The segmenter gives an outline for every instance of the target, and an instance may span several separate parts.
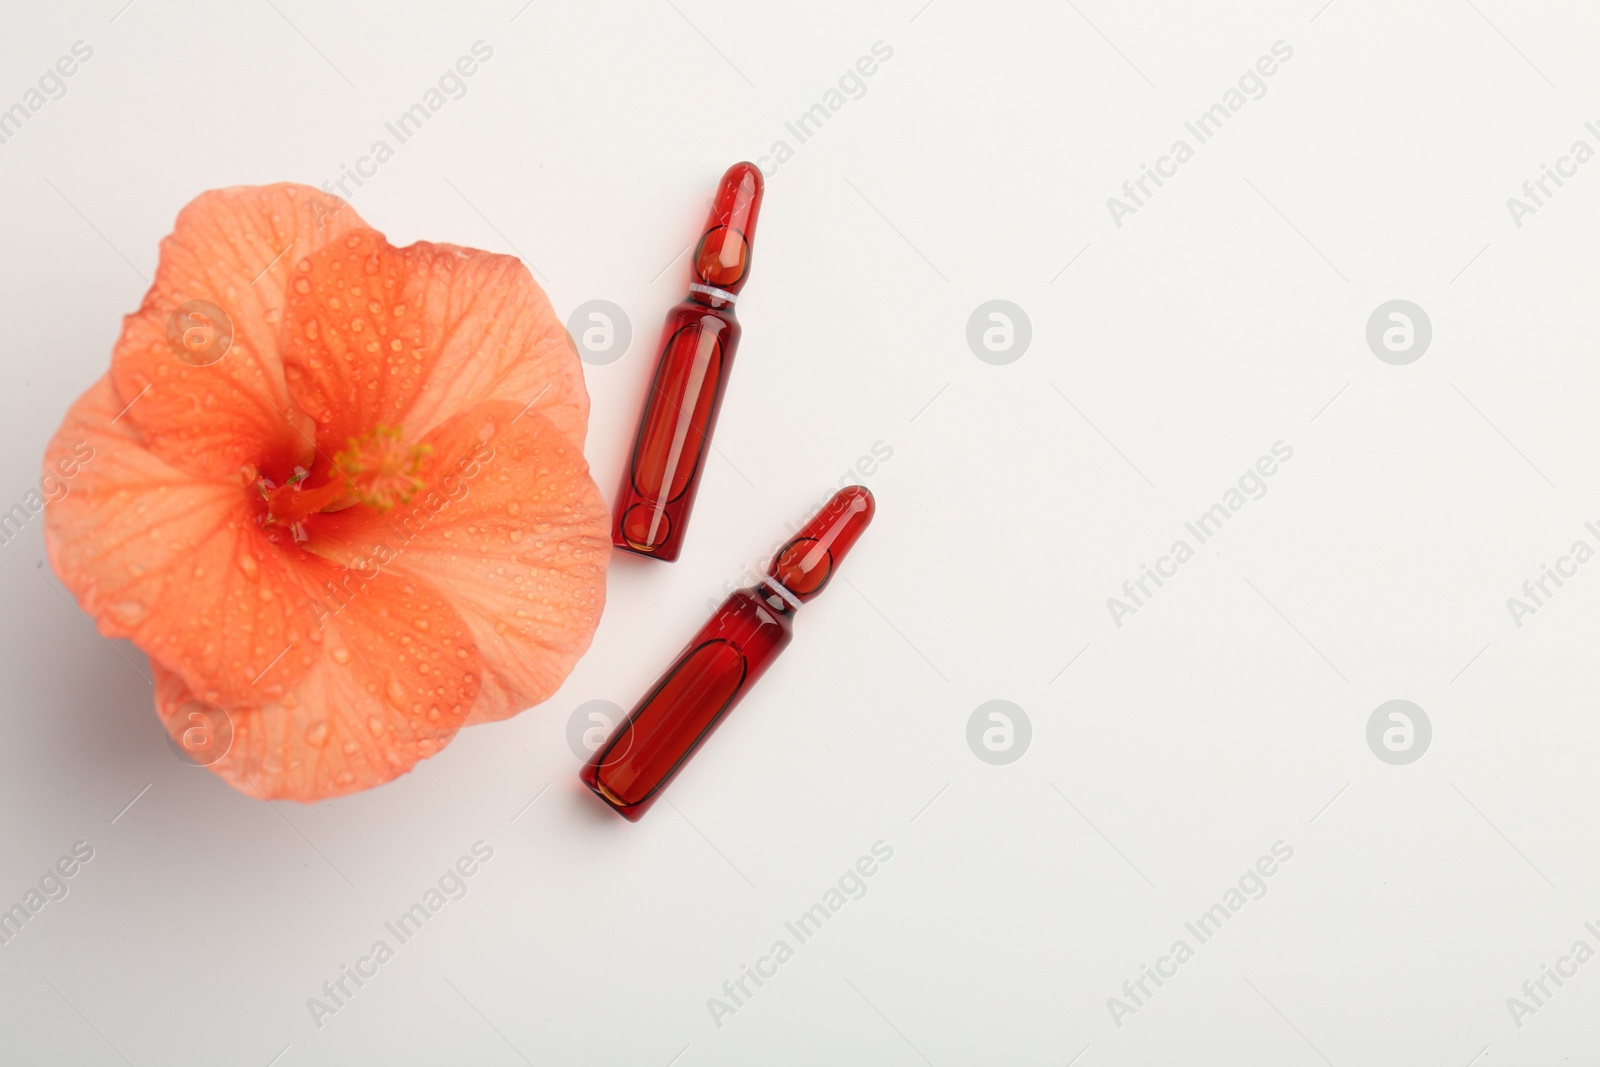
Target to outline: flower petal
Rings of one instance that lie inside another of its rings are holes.
[[[389,559],[388,569],[426,579],[453,605],[470,628],[484,662],[484,685],[468,723],[502,719],[551,696],[589,645],[604,604],[606,566],[610,550],[607,511],[580,449],[545,416],[503,400],[481,404],[446,422],[423,439],[432,448],[419,475],[433,489],[383,517],[358,508],[320,517],[310,546],[348,566]]]
[[[284,694],[310,665],[306,654],[289,651],[316,628],[316,614],[296,559],[315,559],[289,545],[271,543],[252,513],[252,490],[243,484],[201,479],[164,461],[139,441],[109,376],[102,378],[73,405],[47,449],[46,470],[57,470],[71,456],[77,468],[64,496],[46,505],[45,534],[51,565],[104,635],[130,638],[156,660],[162,661],[207,700],[231,706],[259,704]]]
[[[270,799],[317,800],[370,788],[410,771],[419,760],[440,752],[463,724],[478,695],[483,663],[461,618],[431,586],[406,577],[380,573],[366,580],[357,594],[325,616],[312,644],[314,662],[295,687],[277,700],[256,708],[226,708],[232,724],[232,747],[212,768],[241,792]],[[158,714],[165,723],[193,693],[176,675],[154,662]]]
[[[345,202],[305,186],[281,184],[261,187],[239,187],[203,193],[180,212],[173,233],[163,240],[157,275],[138,312],[126,317],[113,357],[112,374],[118,393],[129,401],[139,398],[126,416],[156,456],[189,473],[223,477],[272,460],[289,467],[310,453],[309,425],[293,408],[283,375],[281,334],[286,292],[298,262],[363,222]],[[232,342],[223,354],[213,345],[190,351],[180,340],[190,333],[202,342],[225,328],[231,330]],[[206,301],[222,311],[223,320],[204,308],[179,309],[193,301]]]
[[[377,231],[359,227],[301,262],[291,283],[283,334],[285,368],[293,400],[317,422],[319,445],[329,454],[377,426],[403,426],[407,443],[420,440],[442,422],[477,403],[501,398],[545,415],[581,448],[588,416],[588,399],[573,343],[521,260],[472,249],[422,242],[397,250]]]

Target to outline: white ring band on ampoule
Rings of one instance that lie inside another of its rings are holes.
[[[704,294],[727,302],[731,304],[736,302],[737,294],[718,288],[692,282],[689,288],[690,292]]]
[[[773,590],[792,608],[797,609],[802,606],[802,602],[783,585],[772,577],[768,576],[763,579],[763,583]]]

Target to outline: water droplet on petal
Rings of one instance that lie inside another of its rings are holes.
[[[328,739],[329,733],[329,727],[326,720],[322,720],[313,724],[307,731],[305,736],[307,743],[318,748],[322,747]]]
[[[143,602],[136,600],[127,600],[112,604],[108,609],[113,618],[120,624],[126,626],[135,626],[148,616],[148,608]]]
[[[383,718],[377,715],[373,715],[369,717],[368,724],[369,731],[375,736],[382,736],[386,729],[386,724]]]
[[[337,663],[341,665],[347,664],[351,658],[349,650],[342,646],[330,649],[330,657]]]

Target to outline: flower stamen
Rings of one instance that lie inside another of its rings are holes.
[[[408,502],[425,485],[417,475],[423,460],[430,450],[428,445],[403,445],[400,428],[379,426],[359,439],[350,438],[348,448],[334,457],[334,467],[346,480],[345,487],[355,501],[386,512],[396,504]]]
[[[380,426],[359,438],[350,438],[346,449],[334,456],[329,480],[316,488],[303,487],[311,472],[298,465],[281,486],[265,476],[259,476],[254,484],[267,505],[263,524],[288,526],[296,543],[308,540],[303,520],[314,514],[362,503],[384,513],[399,503],[406,503],[426,485],[417,474],[430,448],[423,444],[404,445],[400,428]]]

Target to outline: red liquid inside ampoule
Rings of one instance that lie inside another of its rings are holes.
[[[613,544],[621,549],[669,562],[678,556],[741,331],[733,304],[749,273],[751,245],[763,191],[761,172],[751,163],[739,163],[724,174],[705,229],[691,258],[691,293],[668,313],[661,353],[614,512]]]
[[[873,497],[864,487],[854,486],[836,493],[824,508],[775,555],[763,584],[735,592],[723,603],[654,686],[583,767],[579,777],[622,816],[635,821],[659,798],[661,792],[791,640],[793,612],[825,589],[839,562],[871,521],[875,508]]]

